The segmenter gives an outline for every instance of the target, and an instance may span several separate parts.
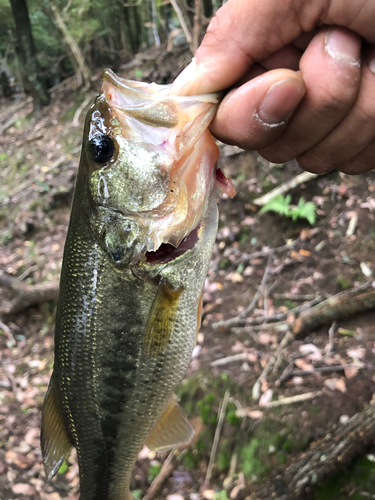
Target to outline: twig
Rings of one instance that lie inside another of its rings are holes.
[[[291,330],[289,330],[283,338],[275,353],[276,360],[273,369],[273,373],[276,373],[281,363],[282,353],[283,351],[289,343],[294,337],[294,336]]]
[[[268,262],[259,287],[250,304],[245,310],[235,317],[225,320],[217,322],[212,325],[213,328],[216,329],[224,327],[229,327],[236,326],[242,323],[242,319],[248,315],[252,313],[256,306],[260,296],[263,293],[265,285],[266,285],[272,261],[271,253],[269,255]]]
[[[294,337],[292,332],[289,329],[288,331],[280,343],[274,354],[270,358],[266,364],[262,372],[259,376],[254,385],[252,389],[252,399],[258,401],[260,394],[260,389],[262,381],[265,380],[271,369],[277,361],[282,351],[286,346],[290,340]]]
[[[227,406],[229,398],[229,393],[228,389],[225,393],[222,403],[219,410],[218,417],[218,423],[216,428],[215,433],[213,444],[211,452],[205,480],[205,484],[208,485],[210,481],[217,450],[221,431],[223,424]]]
[[[246,328],[250,326],[261,325],[267,326],[267,324],[279,322],[286,320],[289,315],[293,315],[295,316],[301,313],[310,309],[324,300],[325,297],[319,296],[306,303],[296,307],[284,313],[275,314],[267,318],[265,315],[253,318],[247,318],[241,319],[237,316],[236,318],[238,318],[237,325],[243,325],[246,327],[244,329],[238,328],[232,330],[240,334],[242,330],[246,331]]]
[[[292,242],[288,244],[275,248],[270,248],[252,253],[250,254],[242,253],[240,261],[242,262],[249,261],[256,258],[267,257],[271,254],[282,252],[286,250],[292,249],[297,243],[299,240],[297,239]]]
[[[170,452],[170,453],[164,463],[159,473],[152,482],[143,499],[144,500],[151,500],[159,495],[165,482],[170,476],[174,470],[176,458],[175,449]]]
[[[90,93],[77,109],[74,115],[72,122],[72,126],[78,126],[79,124],[79,119],[81,114],[84,109],[94,97],[97,94],[91,93]]]
[[[8,338],[10,344],[13,346],[16,344],[16,341],[8,326],[6,325],[1,321],[0,322],[0,328],[4,331]]]
[[[315,392],[310,392],[289,397],[283,397],[279,399],[274,401],[270,401],[263,406],[266,408],[272,408],[284,405],[294,404],[295,403],[313,399],[321,394],[321,391],[313,391]]]
[[[258,206],[263,206],[276,196],[287,192],[302,184],[311,180],[319,176],[317,174],[313,174],[309,172],[302,172],[302,173],[284,183],[272,190],[266,194],[254,200],[253,199],[253,203]]]
[[[223,366],[230,363],[238,361],[248,361],[249,359],[249,354],[247,353],[241,353],[229,356],[218,359],[210,363],[210,366]]]
[[[326,356],[329,356],[334,350],[334,336],[337,329],[337,323],[338,322],[334,321],[329,329],[328,333],[329,341],[328,348],[327,346]]]
[[[169,0],[172,5],[172,6],[175,11],[185,35],[186,39],[189,44],[192,42],[192,38],[188,28],[186,24],[182,13],[176,1],[177,0]]]

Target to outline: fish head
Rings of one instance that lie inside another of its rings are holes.
[[[81,165],[88,190],[89,203],[92,211],[91,224],[102,245],[118,266],[144,261],[148,252],[156,252],[164,244],[177,248],[181,243],[200,223],[207,209],[215,183],[217,162],[219,154],[217,146],[207,128],[215,113],[220,98],[216,94],[187,97],[170,94],[168,85],[148,84],[126,80],[118,77],[108,69],[104,74],[102,90],[88,114],[86,121]]]

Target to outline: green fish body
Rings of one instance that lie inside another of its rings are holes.
[[[103,94],[98,97],[86,119],[82,152],[64,255],[56,320],[54,369],[43,407],[42,428],[42,449],[47,479],[53,477],[74,446],[77,451],[80,475],[80,500],[130,500],[130,475],[139,452],[145,443],[149,448],[161,451],[189,441],[193,434],[192,427],[178,404],[174,392],[188,366],[200,321],[201,296],[217,229],[217,209],[212,193],[216,180],[217,149],[207,129],[217,102],[215,96],[184,98],[169,95],[167,87],[125,81],[107,71],[103,86]]]

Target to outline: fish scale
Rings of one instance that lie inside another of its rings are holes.
[[[42,420],[42,449],[47,479],[53,478],[73,446],[77,451],[80,479],[80,500],[130,500],[130,477],[138,454],[144,444],[158,451],[172,448],[192,439],[193,429],[176,401],[174,391],[187,369],[196,339],[197,325],[200,320],[202,292],[216,234],[218,217],[216,203],[212,196],[215,180],[217,149],[210,134],[206,129],[217,101],[214,97],[182,98],[183,107],[177,98],[166,95],[166,88],[124,81],[109,72],[104,93],[96,100],[86,120],[80,166],[78,172],[70,222],[65,247],[56,317],[54,369],[44,404]],[[128,156],[121,153],[124,144],[133,146],[132,164],[126,164]],[[150,190],[147,181],[149,171],[157,181]],[[155,252],[147,252],[147,247],[160,240]],[[133,129],[141,121],[141,127],[133,133],[127,121],[129,116]],[[161,150],[162,154],[140,154],[151,149]],[[155,159],[168,155],[159,167]],[[126,186],[127,181],[137,186],[134,190]],[[143,209],[132,212],[138,204]],[[122,125],[122,137],[117,136]],[[153,195],[152,189],[161,190]],[[125,98],[127,108],[122,107]]]

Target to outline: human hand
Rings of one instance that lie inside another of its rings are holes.
[[[211,127],[213,134],[224,142],[237,145],[245,149],[256,150],[269,161],[280,163],[295,158],[304,169],[316,173],[322,173],[334,168],[350,174],[361,173],[375,168],[375,2],[356,0],[228,0],[211,21],[206,34],[191,63],[176,80],[171,91],[187,95],[209,93],[231,88],[221,103]]]

